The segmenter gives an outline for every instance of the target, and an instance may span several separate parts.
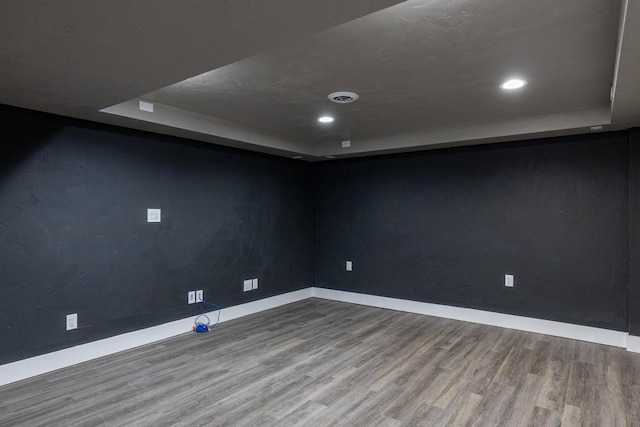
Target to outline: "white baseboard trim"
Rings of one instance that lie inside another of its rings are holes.
[[[630,336],[625,332],[616,331],[566,323],[472,309],[429,303],[314,287],[304,289],[222,309],[220,316],[220,323],[313,297],[394,310],[496,326],[625,348],[629,351],[640,353],[640,337]],[[4,385],[63,368],[179,335],[190,331],[196,315],[187,318],[57,351],[6,364],[0,366],[0,386]]]
[[[472,309],[400,299],[314,287],[311,292],[314,297],[381,308],[477,323],[555,336],[625,348],[631,351],[640,351],[640,337],[631,337],[637,339],[638,350],[631,350],[628,346],[628,334],[624,332],[533,318]]]
[[[640,336],[635,336],[629,335],[627,338],[627,351],[638,353],[640,353]]]
[[[152,327],[88,343],[14,362],[0,365],[0,386],[18,381],[111,354],[127,350],[175,336],[191,331],[195,315],[189,317]],[[312,288],[306,288],[300,290],[222,309],[220,315],[220,322],[223,322],[302,300],[310,298],[312,294]]]

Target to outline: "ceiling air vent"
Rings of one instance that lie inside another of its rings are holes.
[[[359,98],[358,94],[351,92],[335,92],[328,95],[328,99],[335,103],[344,104],[351,103],[355,101]]]

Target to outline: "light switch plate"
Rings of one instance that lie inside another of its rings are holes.
[[[252,280],[252,288],[253,290],[258,289],[258,280],[259,279],[255,278],[253,279]]]
[[[506,274],[505,277],[505,286],[508,287],[514,287],[514,276],[509,274]]]
[[[244,292],[246,292],[252,290],[252,280],[250,279],[246,279],[248,280],[244,280]]]
[[[203,290],[197,290],[195,294],[195,302],[198,303],[203,302]]]
[[[161,222],[161,209],[148,209],[147,212],[147,218],[148,222]]]
[[[72,313],[74,314],[68,314],[66,317],[66,330],[68,331],[77,329],[78,325],[78,317],[77,313]]]
[[[352,271],[353,265],[352,261],[346,261],[346,271]]]
[[[196,292],[194,291],[189,291],[188,294],[188,304],[194,304],[196,301]]]
[[[351,141],[349,140],[345,140],[343,141],[342,142],[342,148],[347,148],[351,147]]]

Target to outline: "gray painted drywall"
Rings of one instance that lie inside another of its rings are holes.
[[[225,307],[311,286],[313,270],[313,207],[311,172],[307,165],[293,160],[242,151],[218,148],[212,145],[100,125],[1,106],[0,121],[2,152],[0,163],[0,364],[197,314],[201,307],[186,304],[187,290],[204,289],[205,299]],[[162,208],[162,223],[146,223],[146,208]],[[78,312],[79,329],[65,332],[65,314]],[[242,291],[243,279],[259,277],[260,289],[246,293]]]
[[[619,330],[627,330],[626,255],[627,251],[627,135],[623,132],[562,138],[543,141],[435,151],[416,154],[336,161],[314,165],[316,188],[316,286],[501,312]],[[515,274],[515,288],[504,287],[504,274]],[[352,273],[345,271],[345,259],[354,261]]]
[[[200,308],[186,304],[186,291],[204,288],[206,298],[226,307],[311,285],[469,307],[640,333],[640,287],[635,285],[640,270],[637,215],[640,156],[640,131],[635,131],[357,159],[311,164],[0,106],[0,364],[196,314]],[[64,329],[64,315],[78,312],[80,329],[68,333]],[[146,224],[146,208],[161,207],[163,223]],[[260,290],[242,293],[242,279],[260,277]],[[515,289],[503,286],[504,273],[515,274]],[[345,260],[354,260],[353,273],[344,271]],[[627,291],[627,257],[631,265]]]
[[[640,128],[636,128],[629,131],[629,211],[629,301],[628,305],[629,315],[629,332],[633,335],[640,336]]]

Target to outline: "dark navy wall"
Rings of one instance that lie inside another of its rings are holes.
[[[629,131],[629,169],[630,195],[629,236],[630,240],[629,245],[629,332],[633,335],[640,336],[640,129],[636,128]]]
[[[200,308],[186,304],[186,291],[204,288],[206,298],[225,307],[310,286],[316,286],[503,312],[640,333],[640,166],[639,131],[623,132],[375,157],[312,164],[0,106],[0,364],[196,314]],[[78,312],[80,329],[66,333],[63,323],[66,313]],[[162,208],[161,224],[146,223],[146,208]],[[242,279],[260,278],[260,290],[242,293]],[[504,288],[504,273],[515,274],[515,289]],[[345,272],[344,261],[354,260],[354,272]]]
[[[337,161],[314,165],[316,188],[316,286],[501,312],[619,330],[627,330],[628,154],[627,133],[623,132],[514,143]],[[505,273],[515,274],[515,288],[506,288],[503,282]],[[345,259],[354,261],[353,272],[345,272]]]
[[[310,286],[313,280],[313,204],[311,170],[307,164],[283,158],[221,148],[211,145],[99,125],[7,107],[0,107],[0,349],[0,364],[196,314],[199,308],[186,303],[187,290],[204,289],[205,298],[225,307]],[[79,330],[65,332],[65,314],[76,312],[79,317]],[[146,222],[146,208],[162,208],[162,223],[156,224]],[[259,277],[259,290],[242,293],[242,279]]]

